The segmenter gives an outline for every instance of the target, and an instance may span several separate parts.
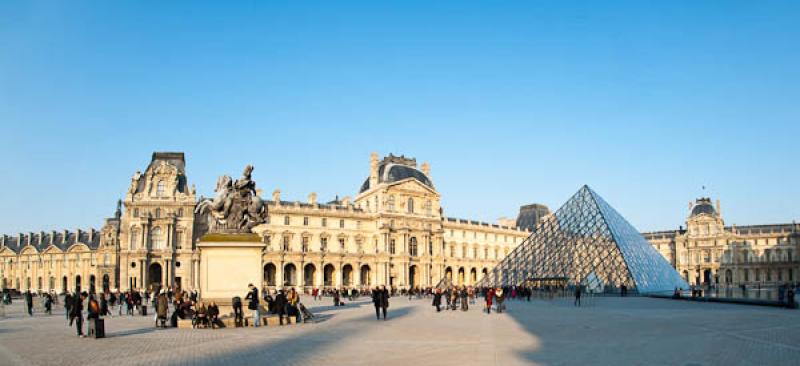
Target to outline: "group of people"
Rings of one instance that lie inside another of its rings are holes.
[[[446,302],[446,309],[453,310],[457,310],[460,304],[461,311],[468,311],[470,304],[475,304],[475,289],[471,287],[461,286],[461,288],[455,287],[449,287],[444,290],[440,289],[436,289],[433,293],[433,301],[432,305],[436,307],[437,312],[441,312],[442,300],[444,298]]]
[[[265,288],[262,290],[263,297],[259,297],[259,290],[252,284],[248,284],[248,292],[245,299],[252,321],[253,326],[257,327],[261,325],[261,300],[266,304],[265,310],[270,314],[278,316],[280,325],[283,325],[285,319],[288,324],[290,317],[294,317],[297,323],[301,321],[301,310],[303,306],[300,302],[300,298],[298,293],[295,288],[291,288],[287,291],[282,289],[272,292]],[[233,297],[233,307],[235,320],[235,324],[239,326],[243,325],[242,301],[240,297]]]

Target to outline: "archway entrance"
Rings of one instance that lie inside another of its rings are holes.
[[[346,286],[352,286],[353,282],[353,269],[351,265],[349,264],[345,264],[342,269],[343,273],[343,285]]]
[[[296,268],[294,264],[290,263],[284,266],[284,284],[288,286],[295,286],[296,284]]]
[[[80,293],[81,291],[81,276],[79,275],[78,274],[75,278],[75,285],[76,293]]]
[[[309,263],[305,265],[304,272],[304,286],[311,287],[315,286],[315,279],[316,269],[314,265]]]
[[[362,266],[360,270],[360,282],[362,286],[369,286],[371,285],[370,274],[370,267],[367,265],[362,265]]]
[[[463,267],[460,267],[458,273],[458,284],[460,285],[464,285],[465,279],[465,271]]]
[[[108,293],[110,290],[110,285],[109,276],[108,274],[104,274],[102,280],[102,290],[104,293]]]
[[[334,282],[333,281],[335,273],[335,267],[331,264],[326,264],[324,267],[324,286],[334,286]]]
[[[413,288],[419,284],[417,267],[416,265],[413,265],[409,267],[409,288]]]
[[[66,292],[68,289],[68,280],[67,276],[63,276],[62,281],[61,293],[62,292]]]
[[[162,281],[162,266],[158,263],[152,263],[149,268],[148,272],[148,276],[149,286],[153,289],[159,288]]]
[[[711,281],[711,270],[707,269],[703,271],[703,283],[705,284],[709,284]]]
[[[477,283],[477,270],[474,268],[472,268],[470,272],[470,284],[474,284]]]
[[[272,263],[267,263],[264,267],[264,271],[263,278],[264,282],[266,282],[267,286],[276,286],[276,266]]]
[[[451,267],[447,267],[445,271],[445,278],[447,278],[452,284],[453,276],[452,269]]]
[[[90,293],[95,293],[96,291],[96,280],[95,275],[90,275],[89,292]]]

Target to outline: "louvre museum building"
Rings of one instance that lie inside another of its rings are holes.
[[[439,193],[432,181],[429,163],[418,165],[415,159],[390,155],[382,159],[372,153],[367,176],[354,198],[345,198],[323,203],[312,192],[304,202],[283,201],[278,189],[265,202],[268,214],[264,223],[254,230],[265,245],[261,255],[263,286],[332,287],[356,287],[382,285],[404,288],[436,285],[443,277],[459,284],[474,284],[531,233],[506,220],[500,225],[443,216]],[[114,216],[107,219],[100,230],[53,231],[1,236],[0,241],[0,267],[3,289],[58,291],[81,289],[109,290],[142,289],[154,284],[185,289],[198,289],[201,264],[197,243],[209,230],[207,215],[196,213],[199,199],[186,173],[184,153],[156,152],[144,171],[133,173],[125,197],[118,204]]]

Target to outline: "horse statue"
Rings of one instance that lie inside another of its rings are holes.
[[[224,224],[229,212],[232,201],[232,193],[233,182],[230,176],[224,175],[218,178],[216,187],[215,189],[216,195],[212,201],[212,199],[202,198],[198,203],[195,210],[195,213],[202,214],[209,213],[219,222]]]
[[[234,181],[230,176],[224,175],[219,177],[215,191],[217,196],[213,199],[201,199],[196,206],[195,212],[199,214],[209,214],[213,220],[211,228],[216,231],[233,232],[249,232],[254,227],[267,221],[267,207],[256,193],[255,183],[251,178],[253,167],[247,164],[241,178]]]

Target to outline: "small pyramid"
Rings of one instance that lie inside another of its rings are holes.
[[[603,288],[607,290],[625,285],[628,289],[642,294],[653,293],[671,293],[676,288],[688,289],[689,285],[635,228],[588,186],[584,186],[553,214],[548,216],[539,223],[534,233],[524,241],[480,281],[479,285],[520,285],[527,282],[554,283],[574,285],[579,283],[592,289]]]

